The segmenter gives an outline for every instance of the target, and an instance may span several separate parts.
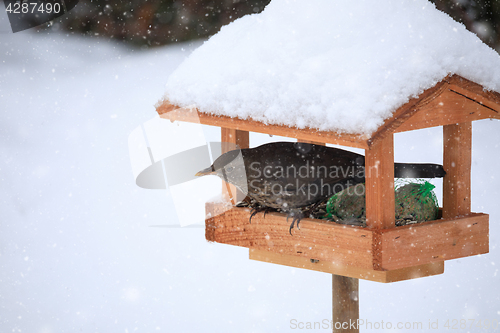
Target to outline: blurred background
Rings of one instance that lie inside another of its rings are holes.
[[[60,29],[76,34],[81,34],[101,38],[121,40],[135,46],[150,47],[208,37],[218,32],[221,27],[247,14],[260,13],[271,0],[151,0],[143,1],[135,0],[127,1],[81,0],[74,10],[49,24],[44,25],[43,29]],[[471,31],[477,34],[486,44],[500,52],[500,0],[431,0],[436,4],[437,8],[447,13],[457,21],[462,23]]]

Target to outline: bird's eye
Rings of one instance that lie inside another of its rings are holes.
[[[232,172],[234,169],[234,167],[232,166],[230,166],[226,168],[226,172]]]

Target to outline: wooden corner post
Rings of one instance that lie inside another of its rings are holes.
[[[249,148],[249,132],[233,129],[221,127],[221,153],[223,154],[231,150],[235,149],[235,145],[236,146],[241,149]],[[243,194],[239,191],[238,191],[234,185],[227,183],[223,181],[222,190],[224,200],[230,200],[233,205],[244,198]]]
[[[365,150],[365,178],[366,200],[366,223],[368,228],[375,229],[386,229],[395,227],[395,202],[394,179],[394,135],[391,133],[377,141],[369,149]],[[372,253],[374,253],[373,262],[373,270],[382,270],[382,240],[379,233],[373,233]]]
[[[369,149],[365,150],[365,168],[366,190],[366,222],[368,227],[374,229],[385,229],[395,227],[395,203],[394,180],[394,134],[389,134],[384,138],[379,140]]]
[[[471,122],[462,123],[443,126],[443,166],[446,172],[443,182],[443,218],[454,218],[452,217],[467,215],[471,213],[471,163],[472,141],[472,126]]]

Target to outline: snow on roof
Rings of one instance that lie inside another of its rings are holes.
[[[194,105],[202,112],[245,119],[250,118],[264,123],[332,130],[341,132],[371,134],[399,107],[451,74],[456,74],[482,85],[486,89],[500,92],[500,56],[477,37],[426,0],[384,0],[380,1],[322,0],[273,0],[262,13],[246,16],[224,27],[188,57],[168,79],[165,98],[171,103],[180,106]]]

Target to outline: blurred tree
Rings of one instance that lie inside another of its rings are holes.
[[[473,32],[487,44],[499,53],[500,53],[500,0],[431,0],[431,2],[435,3],[438,9],[447,13],[455,20],[464,24],[468,30]]]
[[[61,17],[55,25],[74,32],[123,40],[138,45],[155,46],[198,38],[203,38],[213,35],[223,26],[238,18],[248,14],[261,12],[271,0],[117,0],[113,1],[101,0],[80,0],[79,4],[67,15]],[[486,43],[500,52],[500,0],[429,0],[436,4],[437,8],[447,13],[457,21],[461,22],[471,31],[475,33]]]
[[[84,34],[104,36],[130,42],[137,45],[160,45],[210,36],[218,32],[221,27],[246,14],[261,12],[271,0],[249,0],[245,1],[235,0],[128,0],[109,1],[103,0],[80,0],[78,6],[66,16],[60,19],[58,24],[64,29]]]

